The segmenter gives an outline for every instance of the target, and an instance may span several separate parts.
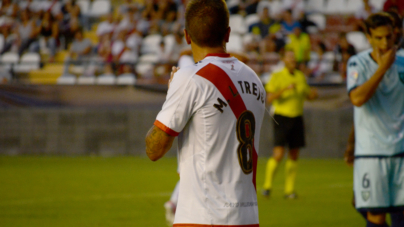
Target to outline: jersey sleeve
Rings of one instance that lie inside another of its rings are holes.
[[[183,129],[189,120],[192,116],[195,110],[194,109],[195,104],[198,102],[199,91],[198,87],[193,80],[190,74],[189,70],[179,70],[174,76],[169,89],[167,93],[166,100],[154,123],[154,125],[164,131],[168,134],[172,136],[177,136]]]
[[[366,80],[365,72],[357,56],[353,56],[348,60],[347,67],[347,90],[349,94],[353,89],[354,89],[364,83]]]

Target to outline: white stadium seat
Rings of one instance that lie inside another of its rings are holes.
[[[323,55],[323,58],[327,60],[328,62],[333,63],[335,59],[335,55],[334,52],[330,51],[327,51],[329,52],[325,52]]]
[[[19,55],[17,53],[11,52],[7,52],[2,55],[1,56],[1,61],[0,59],[1,65],[5,70],[9,70],[17,64],[19,60]]]
[[[111,12],[111,2],[108,0],[96,0],[92,2],[89,12],[89,15],[93,17],[100,17],[106,15]]]
[[[383,7],[385,0],[371,0],[368,2],[378,10],[380,11],[383,10]]]
[[[96,77],[94,76],[89,76],[84,75],[80,76],[77,80],[77,84],[84,85],[91,85],[95,84],[96,80]]]
[[[134,85],[136,83],[136,79],[134,75],[128,75],[122,74],[124,75],[119,75],[117,78],[116,84],[119,85]]]
[[[245,19],[245,25],[247,29],[247,31],[249,27],[254,24],[259,22],[260,20],[260,18],[258,14],[252,14],[248,15]]]
[[[95,82],[96,82],[97,85],[112,85],[116,83],[116,77],[111,75],[107,75],[103,76],[102,75],[97,77]]]
[[[234,7],[238,5],[239,5],[240,1],[241,0],[230,0],[228,1],[227,2],[227,7],[230,8]]]
[[[144,54],[146,55],[142,55],[139,59],[139,62],[146,63],[154,63],[152,64],[159,63],[157,62],[161,59],[160,58],[157,54]]]
[[[136,65],[136,72],[144,77],[151,77],[153,75],[153,71],[154,65],[150,63],[145,63],[141,62]]]
[[[75,76],[71,74],[66,74],[64,75],[63,75],[57,79],[57,84],[62,85],[73,85],[75,84],[77,80],[76,76]]]
[[[323,0],[308,0],[307,4],[306,5],[306,11],[310,13],[316,13],[314,12],[320,13],[324,13],[325,9],[325,1]]]
[[[236,34],[231,34],[229,38],[229,42],[228,42],[226,47],[228,51],[233,52],[242,52],[244,48],[243,47],[243,41],[240,35]]]
[[[80,8],[81,13],[85,15],[87,15],[89,13],[90,7],[90,1],[88,0],[80,0],[76,2],[78,3],[77,4]]]
[[[229,21],[229,25],[231,29],[231,33],[244,34],[248,31],[247,30],[244,20],[243,16],[236,14],[238,15],[230,15]]]
[[[325,8],[325,12],[323,13],[330,14],[341,14],[345,13],[347,4],[346,0],[328,0]]]
[[[168,34],[170,35],[166,35],[163,40],[164,40],[165,48],[165,53],[171,53],[174,46],[175,40],[175,36],[172,34]]]
[[[269,8],[270,16],[272,17],[276,16],[281,13],[282,13],[283,9],[282,6],[282,2],[277,0],[267,1],[269,0],[263,0],[259,2],[257,8],[257,14],[260,15],[264,8]]]
[[[366,37],[364,33],[358,31],[355,31],[347,33],[347,38],[348,42],[352,44],[355,48],[357,52],[359,52],[367,49],[371,47],[370,46]]]
[[[351,14],[355,14],[358,11],[363,7],[363,3],[362,1],[354,0],[347,0],[347,4],[345,8],[345,13]]]
[[[307,19],[310,21],[314,22],[320,30],[324,30],[326,26],[326,18],[323,14],[319,13],[313,13],[315,14],[311,14],[307,16]]]
[[[151,53],[159,53],[160,43],[162,40],[162,36],[158,34],[152,34],[154,35],[149,35],[147,36],[142,40],[141,51],[142,54]]]
[[[37,53],[26,53],[21,57],[20,61],[21,62],[14,67],[14,71],[20,73],[27,73],[31,71],[32,70],[36,70],[40,68],[40,64],[41,58],[39,54]]]

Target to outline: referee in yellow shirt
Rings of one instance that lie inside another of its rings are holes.
[[[299,149],[305,146],[305,137],[303,119],[303,106],[305,99],[312,100],[318,98],[317,90],[311,89],[308,85],[304,74],[300,71],[296,69],[297,64],[293,50],[286,50],[282,57],[285,66],[281,71],[273,73],[269,83],[266,84],[265,88],[267,92],[267,101],[274,109],[274,118],[276,122],[274,125],[274,143],[273,156],[269,159],[267,163],[263,194],[264,196],[269,197],[272,186],[272,182],[279,163],[282,159],[284,155],[286,145],[289,149],[289,155],[286,164],[285,170],[286,174],[285,185],[285,198],[294,199],[297,197],[294,189],[297,167],[297,161],[299,153]]]

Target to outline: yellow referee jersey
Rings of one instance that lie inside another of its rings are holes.
[[[303,106],[306,96],[310,93],[310,88],[307,83],[304,75],[300,70],[295,70],[293,74],[290,73],[286,67],[280,71],[273,73],[270,81],[266,84],[265,88],[268,93],[274,93],[292,84],[295,84],[295,89],[291,90],[287,90],[282,93],[281,97],[273,101],[272,105],[275,110],[275,114],[281,115],[287,117],[295,117],[303,115]]]

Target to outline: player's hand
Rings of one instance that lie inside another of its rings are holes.
[[[170,86],[170,84],[174,76],[174,74],[181,68],[173,66],[172,69],[170,77],[168,84],[168,89]]]
[[[347,165],[352,166],[353,166],[354,162],[354,145],[348,144],[348,145],[345,151],[344,156],[344,160]]]
[[[287,89],[285,90],[292,90],[296,88],[296,84],[293,83],[291,84],[285,88]]]
[[[317,99],[319,95],[318,94],[318,90],[315,88],[311,88],[309,93],[307,97],[308,100],[312,100]]]
[[[375,59],[378,64],[380,68],[387,71],[395,61],[397,48],[395,47],[392,48],[383,54],[380,53],[382,52],[378,49],[376,52],[376,59]]]

